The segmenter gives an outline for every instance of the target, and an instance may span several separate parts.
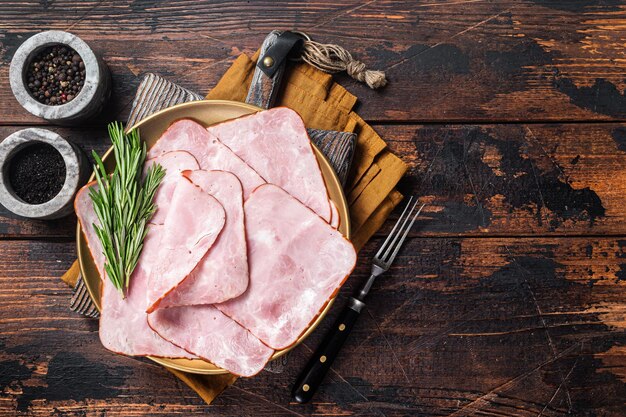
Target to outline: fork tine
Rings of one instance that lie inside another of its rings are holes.
[[[388,256],[393,250],[395,246],[396,242],[401,235],[404,230],[406,225],[409,221],[412,216],[413,212],[415,208],[419,202],[417,199],[411,206],[410,210],[407,215],[403,219],[399,219],[397,225],[400,225],[399,229],[395,235],[394,235],[393,239],[389,245],[386,249],[383,255],[379,259],[383,262],[387,263],[385,260]]]
[[[395,247],[395,248],[389,259],[384,262],[390,264],[391,264],[395,258],[397,254],[413,225],[415,221],[421,212],[425,205],[426,204],[422,204],[422,205],[419,209],[415,214],[410,223],[406,228],[403,233],[402,237]]]
[[[376,253],[375,258],[376,258],[380,259],[382,254],[385,249],[387,245],[391,241],[398,226],[402,221],[403,218],[413,199],[413,196],[411,196],[404,209],[401,215],[397,221],[386,239],[381,246],[378,252]]]

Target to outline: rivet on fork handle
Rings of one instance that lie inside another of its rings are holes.
[[[348,306],[346,306],[320,344],[305,368],[303,369],[295,383],[292,392],[292,396],[298,403],[306,403],[311,399],[317,390],[326,374],[332,365],[341,348],[347,339],[361,311],[365,304],[354,298],[350,298]]]

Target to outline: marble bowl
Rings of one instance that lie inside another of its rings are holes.
[[[100,112],[110,96],[111,90],[111,78],[108,68],[101,58],[95,54],[87,44],[77,36],[67,32],[59,31],[46,31],[37,34],[26,40],[17,50],[11,62],[9,74],[11,89],[18,102],[30,113],[54,123],[68,125],[75,124],[91,118]],[[40,103],[31,94],[28,89],[26,79],[26,71],[32,60],[42,49],[59,44],[67,46],[75,50],[81,57],[85,66],[86,74],[83,87],[73,100],[65,104],[53,106]]]
[[[7,209],[18,216],[36,219],[54,219],[63,217],[73,212],[73,202],[75,194],[87,181],[91,172],[91,166],[85,154],[77,146],[72,144],[56,133],[46,129],[36,128],[28,128],[13,133],[0,143],[0,203]],[[8,176],[8,171],[12,159],[21,149],[38,142],[44,142],[54,147],[61,155],[65,164],[66,172],[65,181],[59,193],[50,200],[40,204],[29,204],[16,195],[11,186]]]

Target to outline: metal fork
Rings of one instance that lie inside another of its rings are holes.
[[[292,396],[297,402],[304,403],[310,400],[319,386],[348,336],[365,305],[364,300],[376,279],[389,269],[413,225],[425,205],[423,204],[418,208],[418,200],[411,197],[390,233],[374,257],[372,262],[371,275],[355,295],[349,299],[348,303],[315,352],[297,379],[292,391]]]

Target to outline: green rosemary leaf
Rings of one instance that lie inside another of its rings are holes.
[[[108,175],[100,157],[94,152],[94,172],[98,186],[91,189],[89,194],[92,200],[95,212],[100,224],[94,226],[97,236],[102,244],[105,257],[105,271],[114,286],[124,294],[130,283],[130,278],[137,264],[147,232],[148,221],[156,209],[153,202],[154,196],[165,174],[165,170],[158,163],[150,167],[143,178],[143,167],[146,157],[146,145],[140,141],[139,131],[134,130],[126,134],[121,124],[114,122],[108,125],[109,136],[112,142],[116,167],[112,175]]]

